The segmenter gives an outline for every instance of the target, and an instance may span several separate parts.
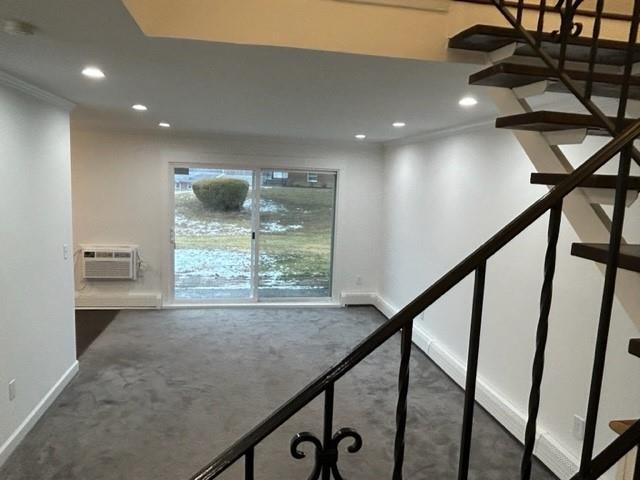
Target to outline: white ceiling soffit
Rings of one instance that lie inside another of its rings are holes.
[[[376,5],[390,7],[397,7],[428,11],[448,12],[451,0],[335,0],[335,1],[351,3],[360,3],[372,5]]]

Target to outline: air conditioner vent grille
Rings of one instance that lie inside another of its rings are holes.
[[[86,277],[99,278],[111,277],[122,278],[128,278],[130,274],[130,266],[128,262],[88,262],[85,271]]]
[[[83,267],[83,278],[90,280],[135,280],[137,277],[137,263],[138,255],[136,246],[97,246],[84,246],[82,251]]]

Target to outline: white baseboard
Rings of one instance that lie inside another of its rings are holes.
[[[384,315],[388,318],[390,318],[397,313],[401,309],[391,304],[378,295],[376,294],[375,302],[373,305]]]
[[[340,303],[345,306],[368,305],[373,305],[375,301],[378,297],[377,293],[365,292],[342,292],[340,296]]]
[[[301,300],[301,301],[279,302],[281,301],[245,302],[223,303],[166,303],[161,307],[164,309],[201,309],[205,308],[209,309],[224,308],[259,308],[261,309],[268,308],[339,308],[344,305],[333,300],[321,301],[307,301]]]
[[[0,447],[0,465],[1,467],[15,449],[55,400],[80,369],[77,359],[47,393],[6,441]]]
[[[478,377],[476,388],[476,401],[513,435],[522,442],[526,424],[526,414],[513,405],[503,394],[496,389],[485,379]],[[466,362],[459,359],[443,345],[433,338],[429,333],[419,322],[415,322],[413,332],[413,342],[419,348],[451,378],[460,386],[464,386],[466,374]],[[579,459],[563,447],[545,430],[538,428],[538,434],[536,443],[535,454],[551,471],[561,479],[568,479],[578,471]],[[370,298],[370,305],[374,306],[388,318],[392,317],[399,309],[375,293],[360,295],[358,304],[365,304],[365,299]],[[347,300],[358,299],[358,297],[347,296]],[[345,305],[350,303],[342,301]]]
[[[160,309],[162,306],[162,295],[159,293],[116,293],[112,294],[106,293],[88,293],[76,292],[75,303],[76,309]]]
[[[342,305],[372,305],[388,318],[394,315],[398,310],[398,309],[384,300],[378,293],[372,292],[342,292],[340,301]]]
[[[486,380],[479,376],[476,385],[476,401],[516,438],[522,442],[526,425],[527,416]],[[422,326],[416,323],[413,330],[413,342],[451,378],[460,386],[464,386],[466,375],[466,364],[449,351],[440,343],[432,338]],[[577,458],[557,443],[553,437],[539,426],[534,453],[555,475],[562,479],[570,478],[577,472],[579,463]]]
[[[497,390],[485,379],[479,376],[476,385],[476,401],[516,438],[522,442],[527,421],[527,415],[510,402],[502,393]],[[450,352],[445,346],[433,339],[423,327],[416,322],[413,329],[413,342],[450,377],[460,386],[464,386],[467,371],[466,364]],[[578,471],[578,459],[556,442],[550,434],[538,426],[538,432],[534,454],[554,473],[561,479],[569,478]]]

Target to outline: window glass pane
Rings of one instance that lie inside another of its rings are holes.
[[[264,171],[261,179],[260,202],[260,228],[258,294],[261,298],[324,297],[331,296],[331,275],[335,201],[336,172],[312,172],[291,170],[282,172],[282,178],[276,178],[276,171]]]
[[[252,207],[253,171],[207,168],[177,169],[174,173],[175,222],[174,227],[174,294],[177,301],[198,301],[247,298],[252,296]]]

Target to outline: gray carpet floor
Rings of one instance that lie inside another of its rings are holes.
[[[326,368],[333,364],[384,320],[373,308],[360,307],[344,309],[227,309],[121,312],[80,358],[80,372],[0,470],[1,480],[177,480],[186,479]],[[392,467],[399,342],[399,336],[389,341],[336,384],[335,428],[353,427],[363,435],[364,446],[358,454],[341,453],[339,464],[345,478],[355,480],[389,479]],[[414,346],[412,355],[405,479],[455,479],[461,421],[463,392]],[[318,398],[268,438],[256,451],[256,480],[306,479],[311,471],[313,455],[296,461],[288,454],[291,436],[300,431],[322,432],[322,402]],[[522,446],[481,409],[475,419],[471,479],[517,479]],[[223,479],[244,479],[240,464],[221,475]],[[556,478],[536,463],[533,479],[544,480]]]

